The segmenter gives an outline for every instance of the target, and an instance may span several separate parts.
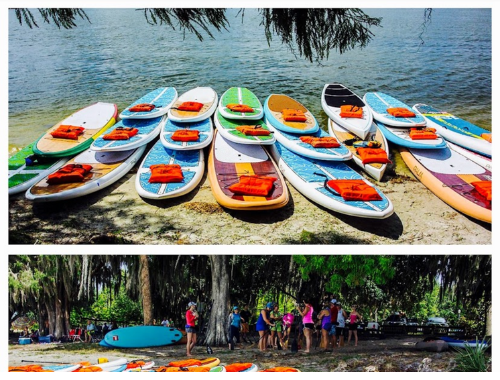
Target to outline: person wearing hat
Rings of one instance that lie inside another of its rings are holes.
[[[334,297],[330,302],[330,324],[331,322],[329,334],[330,335],[332,347],[333,349],[337,347],[336,329],[338,324],[338,312],[337,301]]]
[[[188,309],[186,313],[186,325],[185,325],[187,336],[187,346],[186,344],[187,352],[187,356],[192,356],[191,352],[194,347],[196,343],[198,328],[198,323],[199,315],[196,309],[196,302],[188,302]]]
[[[338,314],[337,321],[338,325],[336,327],[336,336],[337,340],[339,343],[339,347],[343,347],[344,345],[344,337],[345,325],[345,321],[348,317],[340,302],[337,302]]]
[[[233,349],[234,339],[236,336],[236,343],[240,344],[240,335],[241,323],[245,321],[240,314],[238,306],[234,306],[232,313],[230,313],[228,321],[229,327],[229,349]]]
[[[265,351],[267,346],[267,340],[269,332],[269,326],[274,326],[270,320],[270,312],[274,306],[273,302],[268,302],[265,308],[260,311],[259,317],[256,324],[256,329],[259,333],[259,351]]]

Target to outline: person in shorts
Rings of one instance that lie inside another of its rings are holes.
[[[195,302],[189,302],[188,306],[188,310],[186,312],[186,325],[185,325],[187,336],[187,342],[186,346],[187,352],[187,356],[192,356],[192,350],[196,344],[197,335],[198,331],[198,323],[199,315],[196,309],[197,306]]]
[[[334,297],[330,302],[330,322],[331,322],[329,334],[331,340],[332,348],[337,348],[336,328],[338,324],[337,320],[338,312],[337,301]]]
[[[337,302],[336,306],[337,306],[338,311],[336,331],[336,338],[340,347],[344,347],[344,337],[345,325],[345,321],[347,317],[347,313],[344,311],[340,302]]]

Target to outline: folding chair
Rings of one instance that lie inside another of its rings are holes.
[[[73,343],[74,342],[78,342],[76,341],[82,342],[81,335],[81,329],[73,329],[69,331],[69,336]]]

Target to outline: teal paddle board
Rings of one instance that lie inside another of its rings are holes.
[[[404,108],[411,111],[411,108],[406,104],[391,96],[381,92],[367,92],[362,100],[369,106],[372,111],[374,119],[389,126],[398,127],[411,127],[426,126],[426,120],[420,114],[416,113],[414,117],[396,117],[388,113],[387,109],[392,108]]]
[[[375,122],[377,126],[388,141],[397,145],[408,148],[417,149],[441,149],[446,148],[446,142],[443,138],[438,135],[438,138],[434,139],[417,140],[413,140],[410,136],[411,128],[404,128],[392,127],[376,121]]]
[[[195,122],[185,122],[181,123],[174,121],[169,118],[162,128],[160,135],[160,140],[164,147],[175,150],[196,150],[201,149],[207,146],[212,142],[214,134],[213,124],[211,118],[207,118],[203,120]],[[172,139],[172,135],[179,130],[199,131],[199,138],[195,141],[176,141]]]
[[[272,145],[276,140],[273,133],[266,136],[254,136],[246,135],[235,128],[240,126],[252,126],[257,128],[261,128],[265,130],[270,130],[263,119],[255,120],[239,120],[224,118],[221,113],[217,111],[214,117],[215,126],[222,137],[230,141],[241,144]]]
[[[121,120],[130,118],[137,119],[145,119],[156,118],[165,115],[178,97],[176,89],[172,87],[162,87],[154,90],[141,97],[126,108],[120,115]],[[129,109],[138,104],[148,104],[156,106],[151,111],[145,112],[131,112]]]
[[[228,119],[245,120],[257,120],[262,118],[263,114],[263,108],[257,96],[247,88],[239,87],[231,87],[221,97],[219,103],[218,110],[224,118]],[[254,110],[251,112],[237,112],[226,107],[231,104],[236,104],[250,106]]]
[[[125,348],[136,348],[151,347],[168,345],[178,342],[182,337],[182,333],[177,329],[160,326],[137,326],[133,327],[129,327],[112,330],[105,335],[104,340],[110,345],[114,347]]]

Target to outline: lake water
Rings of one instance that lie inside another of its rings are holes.
[[[197,86],[211,86],[221,95],[230,86],[248,86],[263,102],[270,93],[282,93],[294,97],[310,109],[325,129],[327,118],[321,107],[320,96],[324,83],[341,82],[363,96],[366,91],[384,91],[410,105],[422,102],[450,112],[491,130],[492,47],[491,40],[491,9],[451,9],[435,8],[432,13],[432,19],[422,36],[424,45],[419,38],[424,17],[424,9],[365,9],[367,15],[383,18],[381,27],[371,29],[375,35],[367,47],[342,54],[332,51],[329,58],[320,65],[295,56],[275,37],[268,47],[257,10],[247,8],[243,22],[235,9],[228,10],[227,17],[230,23],[227,31],[214,32],[215,39],[206,38],[201,43],[194,35],[164,26],[147,24],[142,11],[133,9],[86,9],[92,24],[79,18],[73,30],[58,29],[54,24],[43,24],[37,10],[33,11],[40,28],[29,29],[26,25],[20,26],[13,11],[9,11],[9,146],[11,152],[34,141],[49,127],[78,109],[97,101],[117,103],[119,111],[150,90],[164,86],[175,86],[179,94]]]

